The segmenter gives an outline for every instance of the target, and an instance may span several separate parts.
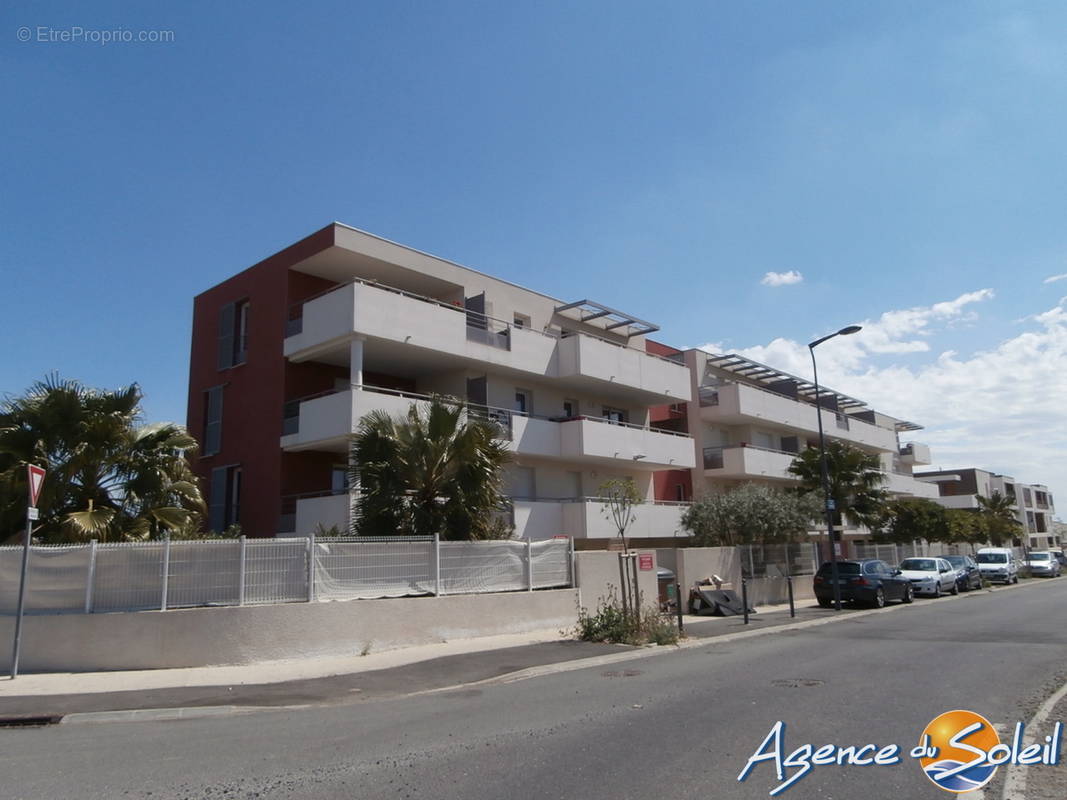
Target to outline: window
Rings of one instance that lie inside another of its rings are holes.
[[[348,492],[349,488],[349,474],[347,466],[333,466],[331,472],[331,491],[335,494],[342,494]]]
[[[240,505],[242,485],[242,470],[239,464],[212,469],[209,502],[209,529],[218,532],[240,522]]]
[[[224,305],[220,311],[218,338],[218,369],[226,369],[246,362],[248,338],[249,306],[248,299]]]
[[[525,415],[532,412],[532,398],[531,393],[527,390],[516,389],[513,410],[521,414]]]
[[[531,328],[531,319],[527,316],[519,314],[514,314],[513,319],[513,325],[517,328]]]
[[[209,456],[217,454],[221,448],[221,434],[223,399],[223,386],[220,385],[209,389],[204,392],[204,423],[202,447],[202,456]]]
[[[567,418],[572,418],[578,416],[579,405],[577,401],[572,399],[565,399],[563,402],[563,415]]]
[[[604,406],[602,416],[607,420],[613,424],[626,423],[628,414],[627,414],[626,410]]]
[[[681,502],[686,500],[685,493],[685,488],[683,484],[679,483],[676,486],[676,500]]]

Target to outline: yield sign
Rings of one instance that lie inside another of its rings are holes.
[[[36,507],[42,485],[45,477],[46,471],[42,468],[32,465],[28,465],[28,482],[31,507]]]

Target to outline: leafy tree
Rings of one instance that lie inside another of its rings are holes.
[[[511,532],[499,524],[499,515],[508,509],[508,500],[503,491],[503,466],[511,459],[507,448],[495,438],[499,431],[494,423],[468,415],[464,403],[436,396],[424,411],[413,403],[405,417],[394,418],[378,410],[363,416],[351,444],[352,465],[351,484],[359,488],[353,528],[360,535],[440,535],[442,539],[455,540],[498,538]]]
[[[946,541],[956,543],[965,543],[970,544],[973,552],[977,547],[986,543],[989,539],[988,524],[985,516],[974,511],[959,509],[945,509],[947,532]]]
[[[826,455],[831,497],[835,504],[836,512],[852,525],[876,528],[888,495],[882,487],[886,480],[879,468],[880,462],[878,456],[861,450],[841,441],[832,440],[826,442]],[[820,454],[818,448],[808,448],[795,458],[788,471],[800,479],[802,491],[813,493],[819,500],[822,509],[823,487]]]
[[[196,451],[196,441],[174,423],[141,425],[141,393],[136,383],[114,391],[90,389],[77,382],[52,376],[31,386],[23,396],[6,398],[0,405],[0,526],[10,535],[23,528],[26,494],[26,465],[35,463],[48,471],[38,503],[40,518],[32,533],[37,540],[54,543],[99,538],[106,541],[156,538],[169,533],[185,536],[198,529],[205,508],[199,487],[185,455]]]
[[[995,490],[990,497],[977,496],[978,507],[986,522],[988,539],[995,546],[1000,546],[1016,537],[1021,537],[1023,541],[1023,547],[1028,550],[1027,538],[1021,525],[1015,515],[1012,499]]]
[[[628,547],[625,536],[626,531],[630,524],[637,518],[633,512],[633,506],[642,503],[643,499],[631,477],[621,479],[610,479],[601,484],[598,489],[600,498],[605,502],[602,511],[615,526],[618,532],[624,552]]]
[[[876,529],[877,538],[899,544],[909,543],[917,540],[936,541],[944,542],[949,540],[950,532],[945,508],[932,500],[921,498],[904,498],[887,502],[883,507],[881,518]]]
[[[755,484],[746,484],[729,492],[717,494],[706,494],[686,509],[681,520],[682,526],[693,534],[696,543],[703,546],[731,546],[745,544],[763,544],[792,541],[810,530],[820,515],[822,504],[814,495],[783,491]]]

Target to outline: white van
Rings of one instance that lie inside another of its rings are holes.
[[[992,582],[1000,582],[1005,584],[1018,582],[1018,562],[1011,548],[995,547],[978,549],[976,559],[982,577]]]

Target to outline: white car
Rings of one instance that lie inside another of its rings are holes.
[[[1029,571],[1030,575],[1035,576],[1059,577],[1061,571],[1059,562],[1051,552],[1045,551],[1033,551],[1029,553],[1029,559],[1024,562]]]
[[[956,572],[949,562],[943,558],[931,557],[916,557],[904,559],[899,566],[903,577],[907,578],[911,583],[914,595],[926,594],[939,598],[945,591],[955,596],[959,591],[956,579]]]

